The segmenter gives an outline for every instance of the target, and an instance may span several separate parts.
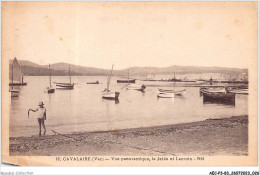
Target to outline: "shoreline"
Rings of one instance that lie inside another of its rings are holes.
[[[209,118],[209,119],[202,121],[177,124],[151,127],[106,131],[86,132],[67,134],[61,134],[57,133],[53,135],[24,137],[9,137],[9,151],[11,156],[46,156],[61,155],[65,156],[84,155],[144,155],[148,156],[153,155],[170,155],[174,156],[183,155],[201,155],[205,156],[216,155],[248,155],[248,115],[243,116],[233,116],[228,118],[214,119]]]

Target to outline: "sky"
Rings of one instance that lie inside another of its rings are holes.
[[[143,66],[166,67],[173,65],[192,66],[213,66],[243,68],[248,68],[257,61],[257,2],[2,2],[2,59],[12,59],[16,57],[21,60],[28,60],[40,64],[63,62],[91,67],[110,68],[113,63],[116,69],[122,69],[134,66]]]

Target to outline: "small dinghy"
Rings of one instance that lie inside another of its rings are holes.
[[[159,92],[164,93],[172,93],[176,95],[183,95],[186,91],[186,89],[179,90],[169,89],[159,89]]]
[[[118,100],[119,96],[120,93],[118,92],[113,92],[108,90],[104,90],[102,93],[102,98],[110,100]]]
[[[144,91],[146,87],[145,85],[135,84],[129,84],[125,87],[129,90],[133,90]]]
[[[9,91],[11,95],[10,94],[11,98],[16,97],[20,96],[19,95],[19,90],[13,89],[11,90],[9,90]]]
[[[157,97],[162,98],[174,98],[175,94],[173,93],[167,93],[159,92],[157,95]]]
[[[100,84],[99,81],[95,81],[97,82],[88,82],[85,84]]]
[[[214,93],[225,93],[226,91],[225,87],[201,87],[200,90],[201,93],[207,92]]]
[[[230,93],[241,94],[248,95],[249,94],[249,90],[247,89],[240,89],[238,90],[233,90],[229,91]]]

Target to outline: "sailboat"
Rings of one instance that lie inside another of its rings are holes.
[[[123,79],[117,80],[117,83],[129,83],[127,84],[131,83],[135,83],[136,79],[129,79],[129,68],[128,71],[128,75],[127,79]],[[124,76],[123,78],[125,78]]]
[[[134,84],[130,84],[131,79],[130,81],[129,78],[129,68],[128,71],[128,81],[129,79],[127,86],[126,84],[126,89],[131,90],[133,90],[144,91],[146,87],[145,85],[138,84],[132,83]]]
[[[183,95],[186,91],[186,89],[178,89],[180,90],[172,89],[165,89],[159,88],[158,97],[169,98],[175,97],[173,96],[176,95]]]
[[[114,92],[109,90],[110,81],[112,76],[113,68],[114,65],[112,65],[112,67],[110,75],[108,75],[107,82],[107,86],[103,92],[102,90],[102,98],[106,99],[117,100],[118,100],[118,99],[120,92]]]
[[[16,57],[15,57],[12,64],[12,70],[13,68],[12,75],[12,79],[13,79],[11,83],[9,83],[9,86],[23,86],[28,84],[26,83],[24,83],[23,80],[23,76],[21,72],[21,67]]]
[[[56,84],[56,88],[59,89],[65,89],[69,90],[70,89],[74,89],[74,83],[71,83],[70,66],[69,68],[69,78],[70,82],[68,83],[59,83],[55,82]]]
[[[12,71],[11,76],[12,74],[11,79],[12,77],[11,87],[12,85],[11,90],[8,91],[11,93],[11,98],[16,97],[20,96],[19,95],[19,90],[13,88],[14,84],[13,83],[13,64],[12,67]]]
[[[50,64],[49,65],[49,80],[50,86],[46,88],[46,92],[49,93],[54,93],[55,92],[55,88],[52,87],[51,82],[51,77]]]

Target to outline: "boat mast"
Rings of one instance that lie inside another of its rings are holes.
[[[12,91],[13,89],[13,63],[12,65]]]
[[[69,73],[70,83],[71,85],[71,78],[70,69],[70,65],[69,68]]]
[[[51,86],[51,77],[50,64],[49,65],[49,78],[50,88]]]
[[[20,79],[22,79],[22,83],[23,83],[23,77],[22,70],[22,66],[21,61],[19,61],[20,67],[21,78]],[[20,80],[20,81],[21,81],[21,80]]]
[[[109,90],[110,80],[112,76],[113,69],[114,63],[112,66],[111,72],[108,78],[107,85],[107,90]]]
[[[129,68],[128,70],[128,85],[129,83]]]

